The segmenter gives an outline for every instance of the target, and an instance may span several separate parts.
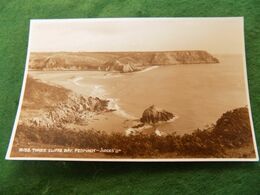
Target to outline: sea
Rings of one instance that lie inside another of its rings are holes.
[[[93,71],[29,71],[29,75],[49,83],[62,86],[82,95],[97,97],[110,100],[109,106],[117,110],[116,114],[129,120],[135,120],[141,117],[144,110],[153,105],[172,113],[176,116],[176,120],[172,122],[160,125],[160,130],[167,133],[176,132],[180,134],[189,133],[199,128],[202,129],[212,125],[220,118],[222,114],[230,110],[248,105],[245,72],[242,55],[218,55],[220,63],[214,64],[192,64],[180,65],[152,66],[140,72],[124,73]]]

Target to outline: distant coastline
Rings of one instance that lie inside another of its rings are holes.
[[[61,70],[63,71],[68,70],[93,70],[125,73],[129,72],[142,71],[151,66],[177,65],[178,64],[204,64],[219,63],[219,59],[218,59],[211,54],[206,51],[198,50],[189,50],[185,51],[170,51],[164,52],[160,51],[156,52],[52,52],[54,53],[48,52],[42,53],[32,52],[30,55],[29,70]]]

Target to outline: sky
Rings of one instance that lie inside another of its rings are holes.
[[[232,18],[137,18],[105,19],[69,19],[35,20],[31,20],[30,29],[30,34],[29,43],[30,51],[37,52],[57,52],[61,51],[74,52],[80,51],[93,52],[134,51],[165,51],[188,50],[205,50],[213,54],[241,54],[244,52],[243,23],[243,17],[234,17]]]

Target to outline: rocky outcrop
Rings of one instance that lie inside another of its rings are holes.
[[[73,93],[73,92],[64,88],[44,83],[31,77],[28,77],[25,92],[23,105],[24,113],[20,119],[19,123],[29,126],[49,127],[60,126],[64,124],[76,124],[88,119],[92,116],[103,112],[112,111],[108,107],[109,100],[104,100],[97,97],[87,97]]]
[[[90,117],[94,115],[103,112],[111,111],[107,108],[109,100],[103,100],[97,97],[90,97],[86,98],[82,96],[74,95],[76,94],[71,94],[68,99],[68,100],[64,102],[60,102],[55,105],[54,105],[46,111],[42,112],[40,116],[33,117],[28,120],[26,120],[27,125],[31,126],[52,127],[59,127],[69,123],[74,124],[80,123],[82,121],[86,120]]]
[[[174,118],[174,115],[171,113],[162,109],[155,107],[157,106],[152,105],[144,111],[140,120],[142,123],[146,123],[153,124],[163,121],[168,121]]]
[[[138,70],[134,64],[135,64],[137,63],[130,58],[123,58],[121,59],[120,59],[108,62],[107,64],[106,62],[105,70],[108,71],[118,71],[122,73],[133,72]]]

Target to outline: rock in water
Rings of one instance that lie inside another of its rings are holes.
[[[141,122],[146,123],[153,124],[157,123],[161,121],[167,121],[174,118],[174,115],[171,113],[162,109],[158,108],[153,105],[152,105],[143,112],[142,117],[140,120]]]
[[[87,102],[88,108],[89,106],[90,111],[95,112],[99,112],[103,111],[107,109],[108,103],[110,101],[106,100],[103,100],[97,97],[93,98],[94,97],[88,97]]]

